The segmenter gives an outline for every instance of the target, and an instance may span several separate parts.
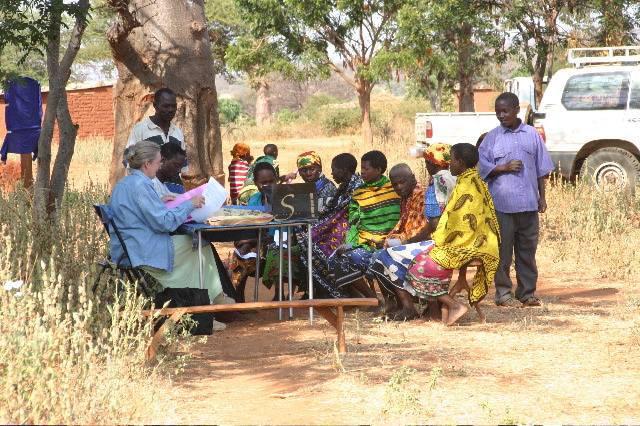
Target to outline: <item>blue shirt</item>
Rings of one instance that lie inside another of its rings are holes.
[[[554,169],[553,164],[544,143],[534,127],[522,123],[514,130],[500,126],[496,127],[487,134],[479,148],[479,172],[481,176],[487,183],[497,211],[505,213],[532,212],[538,210],[538,202],[539,198],[538,179],[547,175]],[[521,160],[524,167],[518,172],[501,173],[491,178],[487,177],[496,166],[506,164],[513,160]]]
[[[109,205],[113,213],[113,219],[122,236],[132,262],[132,267],[149,266],[170,272],[173,270],[174,250],[171,238],[169,233],[174,231],[183,223],[194,208],[191,202],[187,201],[175,208],[167,209],[154,189],[151,179],[138,170],[132,170],[129,175],[120,180],[114,188]],[[113,230],[110,230],[111,235],[110,242],[112,260],[117,261],[124,252]]]

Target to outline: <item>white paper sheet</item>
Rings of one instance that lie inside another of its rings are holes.
[[[173,208],[197,196],[203,196],[205,199],[205,205],[199,209],[194,209],[187,219],[197,222],[203,222],[210,217],[223,206],[227,198],[227,194],[225,188],[218,183],[215,179],[211,178],[207,183],[177,196],[175,200],[165,203],[168,208]]]
[[[220,185],[215,179],[210,178],[204,189],[202,194],[205,199],[205,204],[203,207],[193,210],[190,216],[191,219],[196,222],[203,222],[210,217],[223,206],[227,198],[227,194],[225,188]]]

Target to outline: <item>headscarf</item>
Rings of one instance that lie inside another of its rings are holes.
[[[314,151],[308,151],[299,155],[297,161],[297,167],[298,169],[310,166],[315,164],[321,167],[322,165],[320,156]]]
[[[250,146],[244,143],[236,143],[231,151],[231,156],[232,154],[233,159],[237,159],[242,158],[250,154]]]
[[[470,168],[458,176],[456,185],[449,201],[435,231],[432,235],[435,245],[430,254],[431,258],[444,269],[458,269],[476,259],[480,260],[481,264],[478,268],[468,295],[469,303],[473,305],[479,302],[486,296],[489,287],[493,282],[499,261],[499,245],[500,241],[499,226],[492,198],[485,183],[480,177],[476,168]]]
[[[426,150],[423,155],[426,160],[435,165],[444,168],[448,168],[449,166],[451,156],[450,155],[450,145],[441,143],[437,143],[435,144],[431,144]]]

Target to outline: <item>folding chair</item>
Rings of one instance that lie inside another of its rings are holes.
[[[142,294],[147,297],[152,297],[153,295],[151,290],[153,287],[148,281],[143,270],[139,268],[131,266],[132,262],[122,236],[113,219],[113,213],[108,205],[94,205],[95,212],[103,225],[107,234],[111,239],[110,228],[112,229],[123,249],[123,253],[119,259],[115,260],[111,258],[110,252],[105,260],[98,262],[100,269],[92,290],[95,292],[102,276],[107,269],[113,275],[117,275],[124,280],[125,278],[132,282],[137,282]]]

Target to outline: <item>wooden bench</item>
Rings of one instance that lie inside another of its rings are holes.
[[[159,315],[169,317],[154,334],[147,349],[147,360],[152,360],[156,357],[158,348],[163,341],[166,333],[172,325],[178,322],[182,316],[186,314],[243,311],[288,308],[313,308],[333,326],[337,332],[338,349],[340,353],[346,352],[346,346],[344,330],[344,307],[377,306],[379,301],[374,298],[346,298],[344,299],[317,299],[309,300],[277,301],[246,303],[240,303],[221,305],[209,305],[186,307],[145,310],[142,314],[146,316]],[[335,313],[332,308],[336,309]]]

